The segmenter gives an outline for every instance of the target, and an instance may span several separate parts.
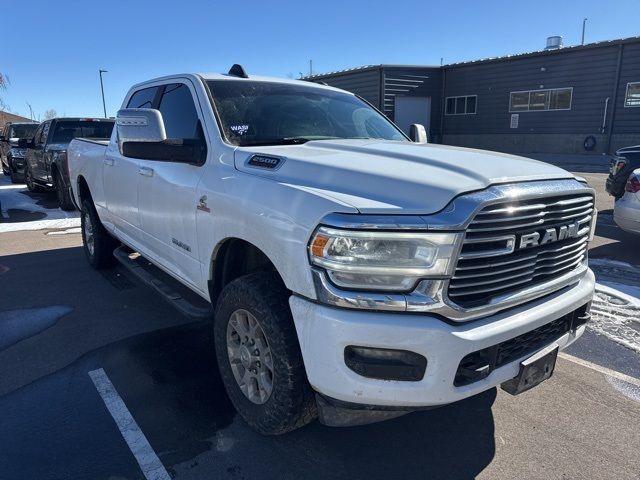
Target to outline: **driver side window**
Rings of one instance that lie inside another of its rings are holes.
[[[42,132],[43,130],[44,124],[41,124],[37,129],[34,135],[34,137],[33,141],[35,145],[38,145],[42,136]]]
[[[165,86],[158,108],[162,114],[166,132],[167,138],[186,139],[202,139],[202,133],[193,97],[189,88],[186,84],[176,83]]]
[[[44,144],[47,138],[50,126],[50,122],[46,122],[42,124],[41,124],[34,136],[34,143],[36,146]]]

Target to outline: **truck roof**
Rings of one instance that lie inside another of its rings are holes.
[[[239,77],[234,75],[215,73],[183,73],[153,78],[134,85],[130,88],[135,89],[153,83],[182,78],[188,78],[192,80],[205,80],[248,81],[253,81],[274,83],[298,85],[304,85],[311,88],[327,89],[340,92],[351,93],[337,88],[312,82],[302,80],[274,77],[251,75],[246,78]]]

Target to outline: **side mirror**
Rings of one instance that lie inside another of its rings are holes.
[[[161,111],[154,109],[123,109],[118,112],[116,120],[117,135],[120,152],[124,157],[150,160],[196,164],[201,165],[206,157],[206,147],[204,141],[193,139],[167,139]]]
[[[167,139],[161,111],[153,109],[132,108],[130,109],[122,109],[117,112],[116,125],[119,145],[121,153],[123,144],[127,142],[135,142],[156,143],[165,141]]]
[[[424,126],[420,124],[411,124],[410,127],[409,138],[415,143],[422,143],[420,144],[428,143],[428,140],[426,130]]]

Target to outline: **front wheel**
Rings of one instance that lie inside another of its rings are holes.
[[[81,226],[83,245],[85,255],[90,265],[96,269],[101,269],[113,265],[116,260],[112,253],[118,245],[116,240],[109,234],[102,224],[100,220],[94,205],[90,198],[86,198],[82,201],[81,220]]]
[[[223,382],[233,405],[246,422],[261,434],[268,435],[282,434],[303,426],[315,419],[317,414],[313,392],[307,380],[296,332],[288,303],[288,293],[277,275],[266,272],[259,272],[236,279],[223,289],[217,304],[214,327],[214,336],[217,360]]]

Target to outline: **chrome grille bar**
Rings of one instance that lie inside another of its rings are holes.
[[[517,292],[524,288],[550,282],[578,268],[584,263],[587,253],[587,243],[594,212],[594,196],[583,191],[521,201],[516,198],[490,205],[481,209],[469,223],[454,275],[449,283],[447,293],[452,302],[464,308],[475,308],[492,303],[492,298]],[[493,239],[515,238],[515,248],[498,253],[501,245]],[[560,235],[561,227],[574,229],[568,238]],[[530,237],[538,233],[537,240],[520,243],[522,235]],[[540,244],[547,233],[547,244]]]

